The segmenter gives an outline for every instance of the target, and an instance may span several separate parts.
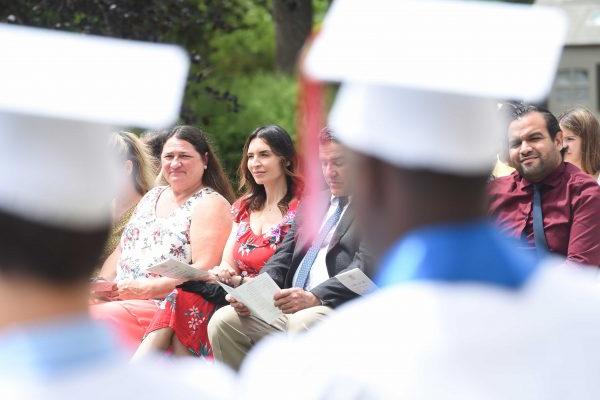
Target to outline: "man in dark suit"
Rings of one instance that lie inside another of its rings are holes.
[[[324,130],[320,137],[319,154],[324,177],[329,190],[319,194],[320,209],[310,211],[322,221],[318,233],[312,237],[307,231],[308,209],[302,206],[298,213],[295,223],[276,252],[263,268],[263,272],[269,274],[282,289],[274,296],[275,305],[283,311],[284,315],[270,324],[252,316],[246,306],[230,297],[231,305],[216,311],[209,322],[208,333],[215,358],[238,370],[246,354],[255,343],[270,333],[277,331],[301,331],[307,329],[327,315],[336,307],[357,296],[334,277],[342,272],[356,268],[368,272],[371,261],[357,230],[350,195],[350,181],[343,147],[332,137],[330,131]],[[308,199],[302,204],[312,204]]]

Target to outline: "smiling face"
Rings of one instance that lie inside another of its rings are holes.
[[[575,165],[581,169],[582,157],[582,141],[581,137],[576,134],[572,131],[564,128],[562,128],[563,136],[563,144],[566,149],[564,160],[571,163]]]
[[[249,143],[247,155],[247,167],[257,184],[262,185],[271,183],[284,178],[283,159],[274,153],[269,145],[262,138],[255,138]]]
[[[200,155],[191,143],[175,137],[171,137],[164,145],[161,158],[161,170],[164,177],[173,190],[188,190],[201,186],[206,164],[205,156]]]
[[[509,127],[509,156],[511,165],[524,177],[531,182],[538,182],[542,180],[558,167],[562,161],[562,157],[560,152],[562,148],[562,132],[558,132],[553,140],[548,131],[545,119],[539,112],[531,112],[512,122]]]
[[[330,141],[319,145],[319,157],[321,164],[323,175],[332,195],[337,196],[344,196],[349,195],[349,181],[348,177],[349,171],[348,163],[346,157],[345,149],[339,144],[334,141]]]

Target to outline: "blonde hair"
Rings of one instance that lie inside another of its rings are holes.
[[[117,153],[120,158],[125,161],[128,160],[132,162],[132,172],[135,189],[142,196],[150,190],[153,186],[155,178],[152,163],[152,158],[146,145],[135,135],[129,132],[118,132],[113,135],[110,145]]]
[[[598,120],[592,112],[586,108],[582,107],[576,107],[562,114],[559,118],[559,122],[562,129],[568,129],[581,138],[581,166],[584,172],[591,175],[596,175],[600,170],[600,124]]]

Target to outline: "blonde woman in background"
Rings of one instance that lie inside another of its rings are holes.
[[[600,123],[593,113],[589,110],[583,107],[576,107],[564,113],[559,118],[559,122],[563,135],[563,141],[566,151],[565,150],[564,160],[576,166],[586,173],[593,176],[600,182]]]
[[[124,176],[122,185],[112,204],[112,228],[103,253],[101,261],[103,262],[115,251],[124,229],[131,217],[140,199],[152,188],[154,180],[151,157],[147,148],[136,135],[128,132],[120,132],[114,134],[110,144],[122,162],[120,165]]]

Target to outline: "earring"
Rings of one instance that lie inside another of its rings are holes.
[[[205,165],[204,167],[205,171],[207,169],[207,165]]]

